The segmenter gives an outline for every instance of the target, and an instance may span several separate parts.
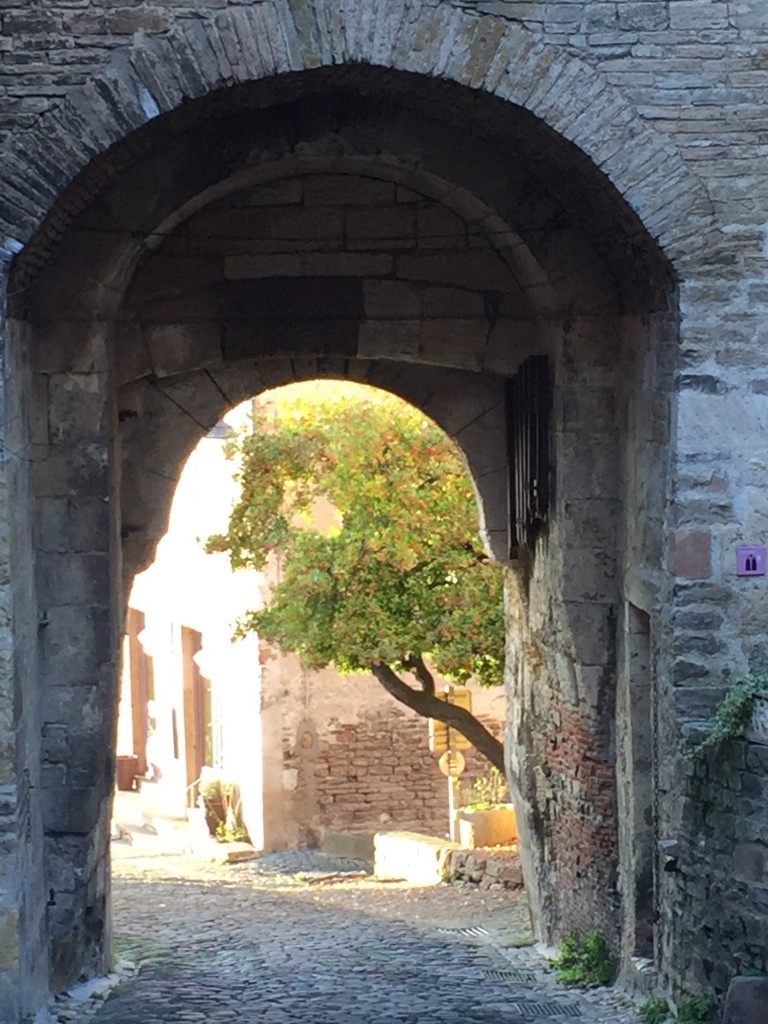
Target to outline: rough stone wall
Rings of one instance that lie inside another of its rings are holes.
[[[14,632],[5,631],[2,645],[0,681],[0,1019],[14,1020],[20,999],[23,1005],[38,1005],[48,988],[46,908],[41,793],[42,760],[47,754],[42,722],[44,705],[40,694],[23,694],[18,691],[18,678],[36,677],[38,610],[30,574],[24,571],[34,563],[33,522],[29,462],[17,456],[34,413],[29,361],[19,350],[5,357],[4,419],[7,426],[0,487],[3,510],[1,596],[3,621],[14,625]],[[20,521],[15,530],[10,530],[11,501]]]
[[[47,3],[33,6],[6,0],[0,8],[4,158],[0,250],[10,257],[35,233],[44,214],[58,207],[12,283],[23,290],[49,256],[48,240],[105,185],[98,176],[57,206],[65,186],[98,154],[153,117],[225,84],[314,63],[379,62],[421,75],[452,78],[526,108],[582,150],[613,182],[674,265],[679,285],[680,334],[669,344],[670,323],[648,324],[652,302],[635,302],[642,359],[632,361],[631,329],[606,325],[592,346],[553,345],[562,397],[571,373],[589,370],[616,343],[623,380],[610,429],[626,435],[593,461],[562,432],[559,454],[571,453],[572,472],[557,483],[590,481],[604,500],[589,547],[593,570],[603,542],[619,548],[609,587],[585,588],[580,605],[595,604],[588,632],[605,638],[598,653],[573,650],[568,593],[550,602],[563,580],[577,579],[588,509],[567,543],[561,543],[572,509],[564,501],[555,512],[551,536],[516,596],[532,617],[515,622],[513,693],[521,708],[510,740],[532,804],[547,810],[532,848],[547,853],[560,813],[581,809],[597,827],[604,769],[614,758],[611,729],[618,664],[616,634],[629,602],[649,616],[658,804],[654,811],[657,838],[694,844],[699,874],[719,849],[725,861],[737,851],[722,834],[714,846],[699,801],[686,798],[679,752],[686,728],[706,717],[730,676],[765,665],[762,585],[734,578],[734,547],[738,541],[764,540],[767,472],[762,443],[768,414],[768,387],[762,373],[766,293],[764,120],[768,96],[768,16],[758,2],[703,0],[448,4],[394,3],[372,12],[363,1],[342,14],[324,4]],[[78,419],[100,415],[100,398],[87,399],[86,384],[106,338],[102,322],[86,330],[87,317],[114,307],[133,254],[111,250],[106,236],[71,240],[49,272],[45,309],[68,310],[69,331],[36,333],[33,347],[50,382],[60,490],[44,495],[55,499],[96,479],[104,439],[72,443],[56,432],[68,416],[66,370],[81,369]],[[704,885],[671,870],[658,879],[660,953],[665,971],[679,979],[715,933],[721,910]],[[155,210],[113,195],[100,223],[138,238],[163,223],[161,175],[154,174]],[[642,232],[616,215],[617,248],[630,256],[609,260],[619,293],[645,277],[646,256],[635,249]],[[746,935],[763,890],[757,878],[730,889],[734,958],[749,945]],[[593,740],[594,781],[572,779],[554,753],[582,734],[585,722]],[[589,170],[564,173],[563,150],[544,163],[561,170],[559,192],[571,212],[598,188],[569,193]],[[544,251],[566,253],[557,205],[548,220],[525,225]],[[252,47],[232,27],[251,27],[272,49]],[[81,94],[76,87],[111,62],[110,75]],[[202,161],[184,176],[189,201]],[[93,264],[78,275],[72,266],[86,251]],[[616,389],[616,379],[598,375],[595,388]],[[548,262],[549,280],[563,288],[562,258],[559,275]],[[660,465],[665,449],[672,460],[665,483]],[[583,315],[596,293],[581,290]],[[21,438],[17,452],[26,459],[34,454]],[[570,423],[590,415],[585,400]],[[678,299],[666,293],[673,321]],[[106,714],[90,702],[96,723]],[[628,515],[612,517],[622,500]],[[33,667],[24,682],[37,685]]]
[[[768,796],[768,745],[736,739],[691,767],[686,786],[686,802],[681,831],[667,838],[662,849],[663,867],[660,901],[670,925],[664,938],[687,976],[703,987],[714,984],[721,993],[735,974],[764,975],[768,950],[768,855],[765,807]],[[696,936],[700,929],[704,931],[705,943]],[[681,908],[672,920],[672,905]],[[700,909],[707,904],[712,908],[707,914]],[[731,907],[739,908],[739,913],[729,913]]]
[[[748,199],[748,187],[742,197],[735,197],[727,183],[737,173],[760,180],[759,158],[748,138],[767,99],[761,56],[768,45],[766,18],[758,2],[699,0],[602,0],[598,2],[563,0],[471,0],[453,5],[441,0],[445,5],[522,24],[538,42],[555,47],[569,47],[630,98],[641,116],[673,139],[705,176],[723,179],[722,194],[712,197],[732,207],[734,198]],[[6,90],[0,106],[0,125],[7,134],[34,127],[40,114],[57,103],[71,86],[84,83],[121,48],[130,45],[136,34],[161,35],[179,21],[206,18],[225,8],[248,6],[240,0],[205,0],[195,3],[173,0],[125,0],[121,3],[78,0],[31,5],[21,0],[4,0],[0,36]],[[393,5],[393,19],[399,18],[399,8]]]
[[[503,431],[502,374],[514,368],[530,345],[529,300],[491,241],[447,204],[394,181],[373,177],[369,169],[354,173],[320,173],[321,155],[312,158],[319,172],[295,175],[230,194],[189,219],[138,268],[121,314],[117,373],[126,381],[121,403],[133,412],[148,409],[155,396],[148,393],[144,375],[149,371],[174,390],[179,378],[178,402],[189,402],[189,378],[183,375],[202,363],[215,374],[221,394],[206,385],[212,399],[247,397],[242,370],[231,371],[227,364],[256,355],[263,361],[251,384],[254,393],[300,376],[351,376],[395,391],[421,407],[455,439],[466,458],[482,500],[483,529],[490,548],[502,558],[507,546],[505,454],[488,449],[488,434]],[[123,500],[126,518],[145,542],[163,533],[166,501],[150,499],[163,485],[162,478],[148,483],[140,462],[128,461]],[[149,416],[125,421],[125,447],[148,441]],[[423,367],[449,370],[439,387],[424,387]],[[471,386],[450,371],[470,368],[477,376]],[[278,356],[287,346],[295,355],[288,371]],[[332,359],[338,355],[356,358],[341,365]]]
[[[624,358],[616,360],[602,346],[604,325],[592,323],[564,333],[558,351],[553,414],[555,480],[552,525],[530,564],[509,572],[509,638],[508,665],[510,714],[509,761],[517,778],[516,802],[529,807],[524,857],[537,853],[527,872],[538,879],[532,899],[542,901],[537,913],[555,935],[598,928],[628,957],[637,953],[631,896],[621,897],[623,877],[634,895],[635,875],[642,870],[634,855],[635,843],[626,826],[632,814],[618,793],[636,784],[635,766],[616,756],[624,743],[630,743],[637,725],[616,697],[624,677],[620,646],[624,603],[629,595],[657,612],[660,559],[672,382],[663,360],[664,340],[674,337],[674,322],[661,312],[649,318],[653,328],[643,334],[632,321],[616,322],[616,344]],[[593,890],[606,893],[597,906],[585,894]],[[648,675],[641,684],[649,690],[654,683]]]

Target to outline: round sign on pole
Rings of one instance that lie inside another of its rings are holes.
[[[466,763],[464,756],[460,751],[451,751],[443,753],[439,759],[438,763],[440,770],[444,776],[451,778],[459,777],[465,769]]]

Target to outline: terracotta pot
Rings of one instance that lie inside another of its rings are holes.
[[[131,791],[136,788],[135,779],[138,772],[139,759],[138,755],[121,755],[116,758],[117,766],[117,788],[121,791]]]
[[[201,797],[202,804],[204,811],[206,824],[210,835],[215,836],[218,825],[224,822],[226,818],[226,807],[223,797]]]

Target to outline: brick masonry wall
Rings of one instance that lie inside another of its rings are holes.
[[[395,702],[372,676],[341,677],[331,670],[304,671],[295,655],[284,655],[264,643],[262,647],[262,701],[275,721],[281,723],[279,736],[275,725],[265,737],[266,757],[281,757],[282,789],[277,803],[266,807],[265,837],[269,845],[313,845],[322,827],[351,831],[411,830],[441,837],[449,831],[447,781],[438,768],[438,755],[429,751],[429,721]],[[473,713],[500,739],[504,729],[504,696],[502,688],[471,687]],[[467,768],[462,778],[462,793],[469,794],[473,781],[490,773],[490,765],[471,748],[464,752]]]
[[[585,875],[597,872],[603,875],[594,879],[595,888],[605,893],[609,902],[617,881],[608,866],[618,864],[619,854],[615,824],[615,800],[616,770],[608,755],[601,757],[595,741],[600,729],[597,719],[588,717],[578,709],[567,705],[554,693],[552,721],[546,740],[545,764],[553,794],[547,806],[552,829],[552,856],[558,865],[558,884],[552,895],[557,920],[569,918],[572,927],[586,933],[593,923],[585,913],[575,921],[569,903]]]
[[[437,756],[430,753],[428,747],[428,723],[413,714],[396,708],[386,714],[365,715],[356,721],[335,721],[331,723],[330,736],[321,741],[314,771],[317,824],[335,828],[359,830],[412,830],[442,837],[448,830],[448,803],[447,782],[437,766]],[[474,781],[490,772],[490,766],[471,749],[465,755],[467,766],[461,783],[469,788]],[[503,723],[485,718],[484,722],[498,738],[503,730]],[[304,783],[299,773],[299,788]]]

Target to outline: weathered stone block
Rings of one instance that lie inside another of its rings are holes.
[[[220,355],[220,334],[218,325],[210,324],[194,324],[185,323],[154,325],[146,328],[143,337],[153,373],[158,377],[163,377],[186,371],[201,364],[217,362]]]
[[[486,869],[486,876],[491,878],[492,880],[519,886],[523,885],[522,868],[518,859],[502,860],[496,860],[492,858],[487,862]]]
[[[419,354],[422,361],[428,364],[478,370],[482,367],[487,334],[487,324],[482,320],[454,319],[436,319],[426,320],[422,323],[419,344]]]
[[[724,1011],[723,1024],[763,1024],[768,1018],[768,979],[752,977],[737,977],[732,979],[728,989]]]
[[[372,254],[361,252],[325,254],[309,253],[274,256],[264,255],[253,255],[230,256],[225,258],[225,276],[231,280],[279,276],[385,276],[392,271],[392,257],[387,254]]]
[[[420,884],[434,884],[441,881],[444,868],[451,851],[457,848],[457,844],[428,836],[405,832],[378,833],[374,840],[374,872],[377,876],[385,878],[403,878]]]
[[[31,470],[32,483],[36,494],[43,496],[59,496],[75,494],[82,496],[105,496],[108,491],[108,455],[106,447],[100,443],[81,447],[74,451],[65,446],[48,449],[34,461]]]
[[[421,339],[421,320],[405,320],[394,323],[367,321],[360,325],[358,353],[361,358],[370,359],[381,359],[381,358],[413,361],[418,359]]]
[[[69,553],[47,552],[40,555],[38,565],[40,596],[44,607],[67,604],[86,606],[99,605],[107,608],[110,603],[111,559],[107,553],[73,554]]]
[[[352,209],[347,213],[345,221],[347,247],[352,250],[411,249],[415,246],[416,228],[415,212],[407,206],[397,206],[389,208]]]
[[[11,971],[17,969],[20,957],[19,913],[15,910],[0,910],[0,971]]]
[[[66,373],[53,375],[49,382],[49,424],[51,441],[55,443],[72,438],[90,438],[99,439],[105,435],[107,424],[107,413],[104,401],[104,378],[99,374],[76,374]]]
[[[417,211],[417,243],[420,248],[442,248],[447,246],[453,248],[459,248],[467,244],[467,226],[465,221],[452,211],[440,206],[430,206]]]
[[[762,844],[739,844],[734,849],[734,874],[745,881],[762,883],[768,886],[768,873],[765,868],[768,863],[768,847]]]
[[[520,293],[519,285],[508,268],[495,253],[479,251],[469,255],[461,251],[451,252],[425,252],[416,254],[405,253],[396,257],[396,277],[404,279],[414,279],[464,287],[505,291],[515,295]]]
[[[364,284],[364,300],[366,317],[374,319],[397,320],[402,319],[411,320],[418,319],[422,316],[424,296],[424,288],[418,284],[385,280],[366,280]]]
[[[99,819],[100,801],[96,788],[74,789],[68,786],[47,788],[43,796],[43,810],[45,829],[50,833],[70,833],[86,835],[95,827]]]
[[[305,204],[318,206],[331,205],[369,205],[374,206],[387,204],[394,201],[395,193],[395,184],[389,181],[346,175],[322,175],[303,178],[303,196]]]
[[[668,560],[670,571],[677,576],[692,579],[708,579],[712,573],[712,537],[710,531],[679,531],[672,534],[669,539],[669,547]]]

